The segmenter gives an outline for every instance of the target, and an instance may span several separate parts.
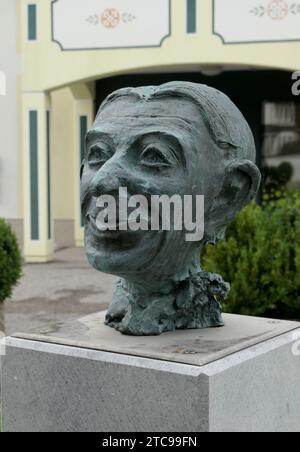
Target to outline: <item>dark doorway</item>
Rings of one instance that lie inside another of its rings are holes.
[[[262,161],[262,144],[263,136],[262,115],[264,102],[297,102],[300,106],[300,99],[293,96],[291,91],[292,81],[290,72],[273,70],[255,70],[251,71],[232,71],[224,72],[219,75],[213,76],[204,75],[201,73],[179,73],[157,74],[125,75],[108,78],[97,81],[96,86],[96,109],[108,94],[120,88],[129,86],[157,85],[174,80],[180,80],[206,84],[222,91],[227,94],[240,109],[248,121],[253,132],[258,150],[257,155],[258,163],[261,167]]]

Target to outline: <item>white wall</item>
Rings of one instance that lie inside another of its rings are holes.
[[[6,96],[0,95],[0,216],[9,219],[17,219],[21,217],[20,186],[21,182],[19,176],[20,172],[18,166],[21,167],[20,154],[18,148],[18,124],[17,101],[17,77],[20,70],[20,57],[17,53],[17,16],[16,5],[19,0],[0,0],[0,71],[4,72],[6,76]]]

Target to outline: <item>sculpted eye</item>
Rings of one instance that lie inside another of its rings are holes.
[[[90,166],[98,166],[102,165],[108,161],[111,158],[112,154],[107,147],[108,146],[102,145],[93,145],[90,149],[88,155],[88,159],[87,159]]]
[[[236,146],[235,145],[228,142],[219,141],[219,143],[218,144],[221,149],[225,150],[236,149]]]
[[[168,158],[164,155],[164,153],[155,146],[151,145],[149,145],[143,152],[141,158],[141,164],[145,166],[152,167],[170,167],[171,163]]]

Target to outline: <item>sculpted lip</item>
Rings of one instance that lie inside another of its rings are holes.
[[[90,214],[88,214],[87,217],[87,221],[91,228],[94,235],[98,236],[99,238],[103,238],[106,236],[110,237],[113,235],[120,235],[121,232],[117,230],[111,230],[101,231],[97,226],[95,218]]]
[[[134,233],[134,232],[129,229],[125,231],[121,231],[119,229],[118,231],[119,223],[116,224],[117,228],[117,230],[108,230],[102,231],[97,227],[96,220],[92,214],[87,214],[87,221],[94,235],[101,239],[105,238],[116,239],[122,236]]]

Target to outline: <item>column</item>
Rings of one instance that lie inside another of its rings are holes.
[[[50,99],[47,93],[41,92],[36,93],[23,93],[23,156],[23,183],[24,205],[24,254],[27,262],[40,263],[52,260],[54,251],[53,240],[52,208],[51,201],[51,162],[50,123],[51,119],[50,104]]]
[[[71,86],[70,87],[73,97],[73,115],[74,137],[74,150],[75,154],[74,163],[75,180],[74,191],[75,196],[74,217],[74,227],[75,243],[77,247],[82,247],[84,244],[84,234],[83,221],[81,213],[80,198],[80,168],[84,157],[85,147],[85,137],[88,130],[93,124],[95,114],[94,107],[94,84],[78,83]]]

